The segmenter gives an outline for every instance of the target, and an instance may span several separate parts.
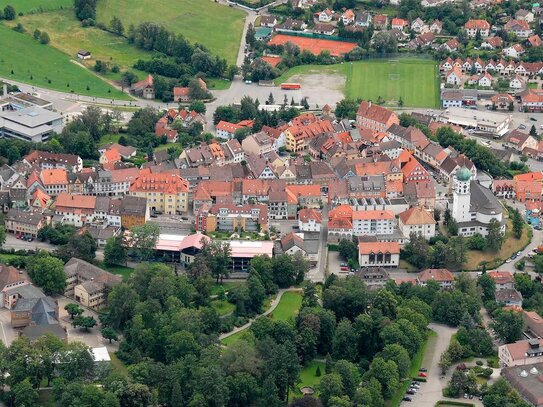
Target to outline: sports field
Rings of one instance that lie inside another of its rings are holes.
[[[91,27],[83,28],[75,16],[73,9],[65,9],[56,11],[36,14],[30,14],[20,17],[16,21],[21,23],[26,29],[28,35],[32,35],[35,29],[44,30],[49,34],[51,41],[49,45],[63,52],[74,59],[79,50],[83,49],[92,52],[92,59],[85,61],[78,61],[92,69],[97,59],[107,62],[110,67],[118,65],[123,71],[129,69],[134,71],[133,64],[139,59],[149,59],[154,53],[141,50],[130,44],[125,38],[113,35],[97,28]],[[107,77],[111,79],[119,79],[120,74],[116,75],[110,73]],[[136,72],[142,80],[145,73]]]
[[[42,45],[27,34],[18,33],[0,23],[0,72],[0,76],[38,86],[66,92],[73,92],[77,94],[108,98],[128,100],[129,96],[117,90],[87,70],[70,61],[68,56],[48,45]]]
[[[214,53],[227,59],[228,63],[235,63],[240,44],[246,14],[239,10],[206,0],[100,0],[97,5],[97,21],[108,25],[113,16],[118,16],[126,28],[131,24],[135,25],[148,21],[162,25],[170,31],[183,34],[191,42],[197,42],[206,46]]]
[[[384,99],[386,104],[395,105],[401,97],[404,106],[415,107],[439,107],[439,98],[438,69],[436,63],[431,60],[408,59],[386,60],[380,60],[366,61],[349,64],[345,64],[347,72],[346,93],[347,98],[356,98],[361,97],[375,101],[380,97]]]
[[[276,84],[292,81],[302,83],[302,90],[304,86],[304,77],[318,75],[323,75],[322,82],[330,75],[342,75],[346,78],[345,87],[343,92],[347,98],[355,99],[360,98],[376,101],[381,97],[384,101],[385,106],[398,106],[398,101],[402,98],[404,107],[429,107],[433,108],[439,106],[439,94],[438,69],[435,61],[410,58],[392,60],[380,59],[323,66],[312,65],[298,66],[291,69],[275,80]]]
[[[297,46],[302,50],[307,50],[316,55],[320,54],[323,51],[328,51],[331,56],[340,56],[348,53],[358,46],[356,43],[341,41],[337,41],[325,39],[320,39],[279,34],[273,37],[268,43],[272,45],[283,45],[289,42]]]
[[[0,0],[0,8],[4,9],[3,8],[7,5],[12,5],[15,9],[17,13],[21,12],[25,13],[42,11],[49,10],[55,10],[61,8],[72,8],[74,4],[73,0]]]

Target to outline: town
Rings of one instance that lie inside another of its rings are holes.
[[[343,0],[177,0],[171,3],[140,0],[145,12],[130,0],[66,0],[17,2],[0,0],[0,261],[0,406],[176,406],[371,407],[421,406],[510,407],[543,406],[543,76],[542,7],[537,3],[490,0],[413,0],[367,1]]]

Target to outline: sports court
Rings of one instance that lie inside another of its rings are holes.
[[[269,44],[276,45],[283,45],[289,42],[297,46],[302,50],[307,50],[316,55],[320,54],[324,50],[329,51],[331,56],[340,56],[345,54],[357,47],[356,43],[323,39],[310,38],[306,37],[283,35],[285,34],[276,34],[269,42]]]

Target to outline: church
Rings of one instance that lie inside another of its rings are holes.
[[[500,222],[502,233],[505,233],[505,221],[503,217],[503,210],[502,205],[489,189],[485,188],[475,181],[471,180],[472,174],[465,166],[457,171],[454,187],[452,210],[452,217],[457,221],[458,227],[458,234],[461,236],[471,236],[477,233],[485,237],[488,233],[488,225],[493,218]]]

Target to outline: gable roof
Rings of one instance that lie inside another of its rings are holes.
[[[423,209],[419,207],[413,207],[399,214],[399,218],[404,225],[416,225],[437,224],[433,217],[428,211]]]

